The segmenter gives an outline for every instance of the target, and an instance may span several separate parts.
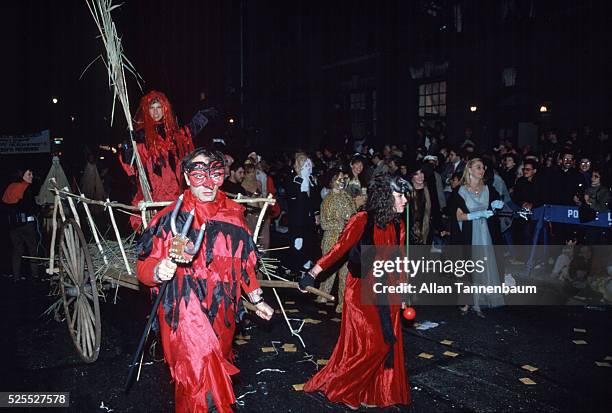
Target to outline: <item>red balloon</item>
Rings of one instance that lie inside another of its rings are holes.
[[[411,307],[406,307],[403,311],[403,315],[405,319],[409,320],[413,320],[416,316],[416,311]]]

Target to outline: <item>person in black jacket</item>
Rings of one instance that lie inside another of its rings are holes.
[[[553,203],[561,205],[575,206],[574,196],[585,191],[582,177],[575,167],[575,158],[573,153],[568,150],[564,150],[562,158],[562,163],[559,169],[553,174],[552,179],[551,191]],[[565,244],[567,240],[575,239],[577,228],[575,225],[562,223],[554,223],[553,230],[557,243],[561,245]]]
[[[575,161],[574,154],[569,151],[564,151],[562,159],[562,163],[559,169],[553,174],[554,198],[554,203],[562,205],[574,205],[574,196],[579,192],[580,186],[583,182],[583,178],[582,177],[575,167]]]
[[[304,152],[298,152],[295,156],[293,179],[287,183],[287,192],[289,216],[289,233],[291,237],[291,269],[297,272],[307,271],[312,267],[314,258],[314,246],[318,244],[315,239],[315,233],[319,218],[320,197],[316,179],[312,174],[313,163]]]
[[[22,255],[26,249],[29,256],[36,256],[37,252],[37,217],[38,207],[35,201],[32,185],[34,175],[31,169],[24,170],[22,169],[16,172],[16,181],[10,184],[4,192],[2,199],[3,209],[5,212],[9,230],[9,234],[13,248],[12,261],[12,268],[14,280],[17,281],[22,278],[21,267]],[[31,276],[35,278],[38,277],[38,266],[32,261],[30,261]]]
[[[516,182],[512,196],[513,201],[522,208],[533,209],[542,206],[548,198],[545,180],[538,174],[539,164],[534,160],[530,159],[526,159],[523,164],[522,175]],[[516,227],[515,232],[519,241],[518,245],[531,245],[533,242],[533,235],[537,222],[533,220],[526,220],[515,220],[513,224]]]

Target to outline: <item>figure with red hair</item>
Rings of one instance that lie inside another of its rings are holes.
[[[214,118],[218,112],[213,108],[200,110],[187,125],[179,127],[170,103],[164,93],[156,91],[151,91],[141,98],[134,125],[136,145],[149,182],[153,201],[174,201],[181,192],[181,182],[180,159],[194,149],[193,138],[198,135],[207,124],[210,118]],[[132,160],[132,145],[125,145],[120,153],[120,161],[128,176],[134,176],[139,172]],[[144,199],[140,186],[131,204],[136,205]],[[141,222],[139,217],[133,216],[130,220],[135,230],[140,227]]]

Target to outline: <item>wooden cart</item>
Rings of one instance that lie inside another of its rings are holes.
[[[156,210],[172,202],[141,202],[137,207],[116,202],[91,200],[81,195],[72,194],[68,189],[55,189],[55,198],[52,219],[52,235],[47,273],[51,275],[54,292],[61,296],[55,311],[63,309],[70,336],[82,360],[88,363],[94,362],[99,355],[101,339],[101,326],[99,298],[104,295],[104,291],[114,292],[115,301],[119,286],[139,290],[139,283],[135,275],[136,261],[135,245],[136,241],[136,233],[132,233],[127,237],[122,238],[115,219],[115,212],[140,215],[146,227],[147,218],[155,214]],[[113,232],[112,236],[105,236],[97,226],[92,213],[93,208],[102,209],[108,214]],[[268,205],[276,203],[271,196],[267,198],[239,198],[234,200],[241,203],[264,203],[254,233],[255,240]],[[87,226],[92,238],[88,243],[82,230]]]

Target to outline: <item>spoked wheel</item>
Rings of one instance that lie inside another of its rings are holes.
[[[90,254],[81,229],[74,219],[70,218],[62,224],[58,247],[59,251],[60,285],[68,328],[74,344],[83,360],[88,363],[92,363],[98,358],[101,339],[101,328],[99,304],[95,273],[92,263]]]

